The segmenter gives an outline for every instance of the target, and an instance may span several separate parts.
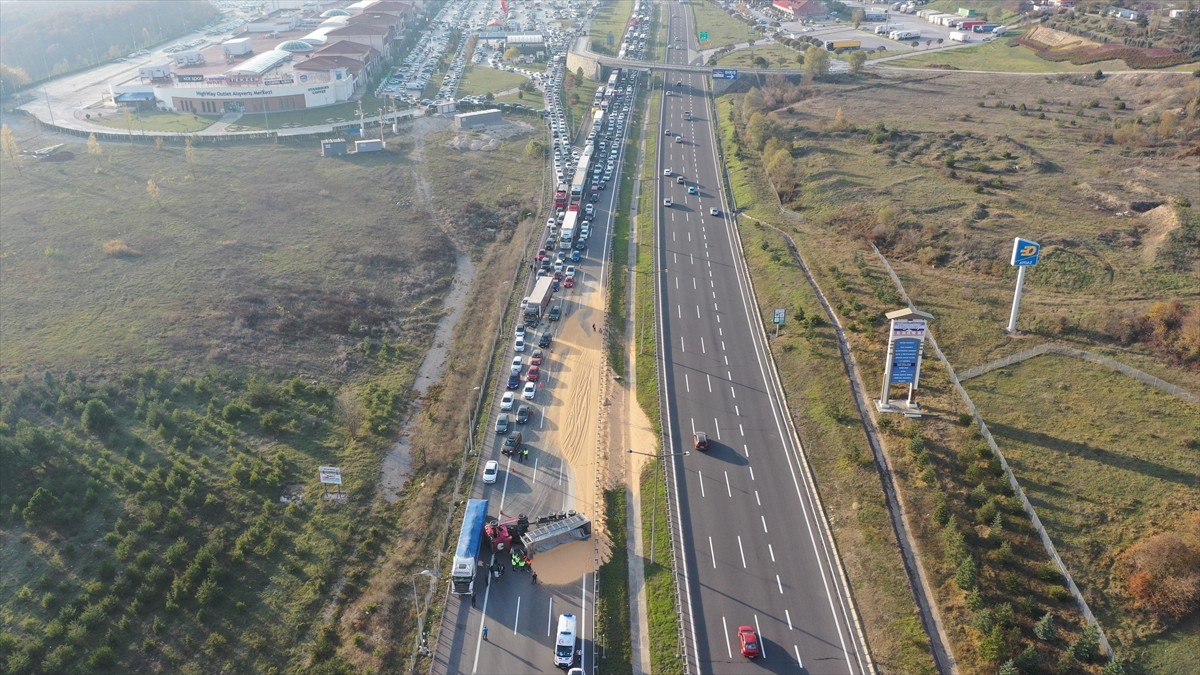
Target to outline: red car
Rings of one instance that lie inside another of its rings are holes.
[[[532,382],[538,380],[540,375],[540,366],[531,366],[528,371],[526,377],[527,381]]]
[[[747,625],[743,625],[738,628],[738,636],[741,649],[741,653],[744,657],[753,659],[760,656],[759,638],[754,627]]]
[[[567,288],[571,288],[575,285],[575,280],[573,276],[567,276],[563,282],[563,286]]]
[[[544,259],[548,254],[546,249],[540,249],[538,252],[537,256],[537,260],[540,261]]]
[[[541,364],[545,355],[541,349],[537,349],[532,353],[530,361],[531,365],[537,366]]]

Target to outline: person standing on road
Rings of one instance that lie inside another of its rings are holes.
[[[488,635],[489,631],[487,627],[485,625],[482,629],[482,637],[483,641],[489,641]]]

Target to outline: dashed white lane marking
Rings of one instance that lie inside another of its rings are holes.
[[[769,542],[768,544],[768,548],[769,552],[772,562],[776,561],[773,551],[773,547]]]
[[[767,525],[765,521],[765,515],[762,515],[761,518],[764,533],[769,533],[768,530]]]
[[[714,547],[712,538],[713,537],[709,536],[710,552],[712,559],[712,565],[715,570],[716,568],[715,547]]]
[[[728,471],[724,472],[727,491],[727,495],[732,499],[731,486]]]
[[[740,535],[737,536],[738,542],[739,550],[741,557],[744,570],[747,568],[747,565],[744,553],[742,542]]]

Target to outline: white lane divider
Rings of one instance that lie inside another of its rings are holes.
[[[685,372],[684,374],[685,380],[685,392],[690,393],[690,383],[689,374]]]
[[[759,493],[756,489],[754,492],[756,500],[756,504],[761,507],[761,501]]]
[[[744,570],[747,566],[747,565],[744,553],[741,536],[739,534],[737,537],[739,549]]]
[[[787,609],[785,609],[785,617],[786,617],[789,628],[789,630],[794,630],[794,629],[790,616],[790,611]]]
[[[772,562],[776,561],[773,551],[773,547],[769,542],[768,544],[768,548],[769,552]]]
[[[713,537],[709,536],[710,552],[712,559],[712,565],[715,570],[716,568],[715,547],[714,547],[712,538]]]
[[[732,652],[729,635],[728,626],[725,616],[723,614],[722,618],[723,630],[723,634],[725,638],[727,649],[729,659],[732,659]]]
[[[764,533],[769,533],[767,527],[767,525],[765,521],[765,515],[761,515],[763,516],[760,516],[762,523]]]
[[[682,337],[682,334],[680,338],[681,342],[681,352],[686,352],[683,335]]]
[[[758,644],[761,658],[765,661],[767,657],[765,648],[763,641],[762,633],[757,615],[755,613],[754,618],[756,631],[758,635]]]
[[[779,590],[780,594],[783,594],[783,590],[781,580],[779,574],[776,574],[777,583]]]
[[[706,495],[704,487],[702,472],[698,471],[697,473],[698,481],[700,488],[702,498],[704,498]]]
[[[755,480],[754,471],[752,466],[751,466],[747,468],[749,468],[751,480],[753,481]]]
[[[728,471],[724,471],[727,490],[727,495],[732,499],[731,486]]]
[[[681,320],[681,305],[677,305],[677,318]]]
[[[710,395],[712,392],[712,387],[711,376],[707,374],[706,373],[706,379],[708,388]]]
[[[704,340],[703,336],[701,336],[700,339],[700,347],[701,353],[706,353],[705,341]]]
[[[518,597],[515,612],[513,630],[513,635],[518,635],[518,629],[520,614],[521,597],[519,594]]]

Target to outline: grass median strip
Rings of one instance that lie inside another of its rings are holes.
[[[603,673],[632,673],[632,656],[630,618],[629,614],[627,529],[628,523],[626,516],[627,494],[624,486],[617,489],[605,491],[606,526],[611,543],[610,559],[599,568],[599,591],[597,599],[598,625],[599,634],[597,638],[603,646],[604,661]]]

